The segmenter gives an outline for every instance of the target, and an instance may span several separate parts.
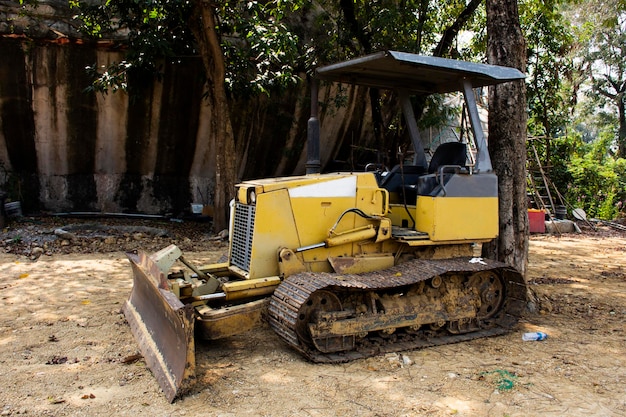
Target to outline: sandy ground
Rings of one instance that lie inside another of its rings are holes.
[[[169,405],[143,361],[124,362],[139,351],[120,310],[132,286],[129,263],[121,252],[56,254],[33,257],[0,253],[0,353],[0,415],[73,416],[147,415],[152,416],[411,416],[626,416],[626,249],[622,236],[602,237],[593,235],[535,236],[531,239],[529,279],[541,302],[540,311],[527,314],[515,330],[504,336],[365,359],[339,365],[310,364],[284,345],[267,327],[212,344],[198,343],[197,352],[198,383],[194,393]],[[186,257],[201,262],[217,260],[221,251],[187,252]],[[550,337],[543,342],[522,342],[523,331],[545,331]]]

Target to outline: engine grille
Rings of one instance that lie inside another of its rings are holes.
[[[233,230],[231,256],[231,264],[249,273],[255,217],[255,212],[256,206],[237,203],[235,209]]]

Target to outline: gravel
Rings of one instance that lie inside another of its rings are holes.
[[[227,233],[213,234],[211,230],[211,223],[204,218],[171,221],[164,219],[118,218],[78,218],[43,216],[41,217],[24,217],[10,221],[5,228],[0,231],[0,251],[29,257],[34,260],[42,256],[57,254],[82,253],[132,252],[139,250],[154,252],[174,243],[184,251],[205,251],[226,248]]]

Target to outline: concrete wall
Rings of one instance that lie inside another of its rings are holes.
[[[84,67],[95,64],[104,65],[123,59],[121,53],[75,42],[35,41],[24,38],[0,37],[0,54],[4,61],[0,67],[0,188],[8,191],[10,200],[21,200],[24,211],[68,212],[73,211],[117,212],[177,215],[189,209],[190,203],[213,204],[215,165],[214,144],[209,142],[210,112],[203,98],[204,88],[201,61],[195,57],[172,65],[165,64],[162,79],[129,79],[129,93],[119,92],[104,94],[84,91],[91,84]],[[310,98],[306,82],[297,87],[263,96],[230,100],[239,180],[305,173],[306,135]],[[365,90],[347,86],[343,93],[352,99],[346,108],[323,107],[320,116],[322,123],[322,163],[330,165],[342,151],[349,154],[351,144],[371,142],[369,118],[362,115],[369,114]],[[320,92],[320,99],[338,92],[326,85]]]
[[[25,37],[0,36],[0,166],[0,189],[7,191],[11,200],[20,200],[25,212],[57,212],[82,211],[179,215],[189,210],[191,203],[213,204],[216,164],[213,144],[209,142],[210,112],[202,96],[205,88],[200,59],[193,57],[173,65],[164,65],[162,79],[148,77],[128,80],[131,93],[120,92],[105,94],[84,91],[91,84],[84,68],[95,63],[104,66],[123,59],[123,53],[76,41],[30,40]],[[306,82],[298,86],[266,96],[231,99],[231,112],[239,180],[299,174],[305,171],[307,126],[310,98]],[[378,161],[375,151],[380,146],[373,136],[368,90],[348,85],[340,87],[323,84],[320,90],[320,100],[331,97],[320,109],[322,169],[333,170],[363,169],[366,163]],[[440,133],[422,132],[425,143],[444,141]],[[345,96],[347,105],[338,107],[332,104],[338,94]],[[392,105],[391,110],[383,115],[386,124],[394,124]],[[386,144],[392,150],[398,146]]]
[[[84,92],[89,83],[84,67],[96,63],[104,65],[121,58],[121,54],[84,45],[26,41],[20,39],[0,38],[0,55],[4,61],[0,67],[0,187],[4,188],[12,199],[20,199],[26,211],[42,210],[52,212],[81,211],[161,213],[184,211],[192,201],[210,203],[215,171],[210,144],[202,138],[206,135],[208,109],[202,99],[203,81],[199,60],[192,59],[177,66],[175,71],[166,64],[162,81],[138,80],[133,98],[123,92],[104,94]]]
[[[25,212],[95,211],[177,215],[188,210],[190,203],[213,204],[216,164],[213,144],[209,142],[210,110],[202,99],[205,87],[200,58],[183,58],[175,65],[163,64],[163,78],[139,77],[129,80],[129,92],[102,94],[84,91],[91,84],[84,67],[96,64],[105,66],[123,59],[122,53],[100,44],[84,44],[67,2],[60,0],[43,0],[33,7],[14,1],[0,0],[0,165],[0,190],[7,191],[11,200],[20,200]],[[271,96],[230,98],[230,111],[235,141],[239,180],[305,173],[307,125],[310,104],[309,87],[303,81],[299,86],[271,93]],[[340,87],[322,84],[319,99],[331,98],[320,108],[322,170],[362,170],[367,163],[378,161],[377,150],[384,145],[389,152],[380,154],[393,160],[400,138],[392,135],[382,145],[374,139],[368,90],[348,85]],[[397,125],[396,106],[383,106],[383,125]],[[426,145],[444,140],[439,132],[422,136]],[[334,104],[338,96],[343,96],[346,104],[338,107]],[[120,32],[110,39],[123,39],[125,34]]]

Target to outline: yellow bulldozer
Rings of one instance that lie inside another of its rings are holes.
[[[128,254],[134,273],[133,290],[123,310],[147,364],[170,402],[189,391],[195,380],[195,337],[213,340],[247,331],[265,320],[284,342],[313,362],[343,362],[389,352],[453,343],[508,332],[517,322],[525,306],[526,289],[523,277],[509,265],[476,257],[476,245],[492,240],[498,235],[498,188],[480,121],[474,88],[521,79],[525,76],[517,69],[390,51],[386,51],[316,69],[311,96],[311,117],[308,124],[307,175],[246,181],[236,186],[236,198],[231,202],[228,258],[225,262],[202,266],[192,265],[174,245],[153,254]],[[318,80],[394,90],[399,98],[414,149],[414,159],[387,172],[345,172],[320,174],[318,102]],[[410,96],[461,92],[472,133],[463,140],[441,144],[431,156],[424,149],[410,101]],[[175,262],[181,262],[186,267],[173,269]]]

